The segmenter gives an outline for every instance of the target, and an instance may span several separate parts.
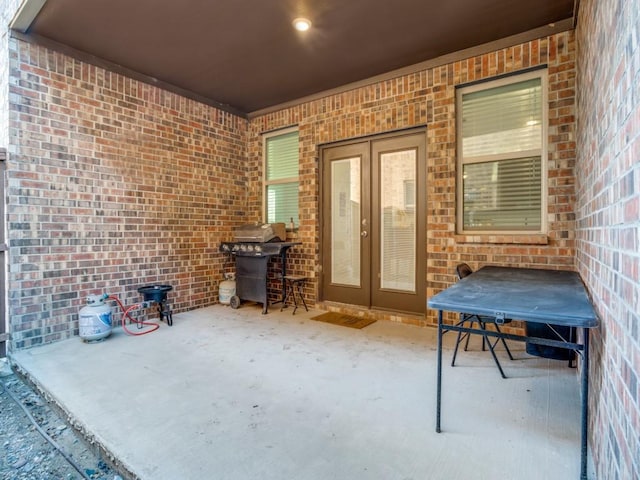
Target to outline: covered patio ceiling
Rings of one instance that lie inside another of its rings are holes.
[[[572,28],[577,12],[579,0],[192,0],[27,0],[11,24],[15,35],[25,40],[41,43],[86,61],[180,93],[184,95],[244,116],[250,116],[321,94],[391,77],[407,71],[506,46]],[[307,32],[296,32],[291,23],[296,17],[307,17],[313,24]]]

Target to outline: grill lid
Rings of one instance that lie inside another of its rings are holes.
[[[273,240],[278,241],[284,241],[286,238],[286,229],[284,223],[271,223],[261,224],[251,224],[240,226],[234,233],[234,238],[236,242],[244,242],[265,243]]]

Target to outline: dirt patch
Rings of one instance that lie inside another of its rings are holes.
[[[82,479],[105,480],[123,480],[122,476],[118,475],[84,439],[79,433],[66,422],[62,415],[28,384],[9,370],[0,368],[0,479],[9,480],[78,480]],[[37,424],[60,448],[55,447],[41,435],[27,414],[19,404],[23,405]]]

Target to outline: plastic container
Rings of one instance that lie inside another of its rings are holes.
[[[235,274],[229,273],[225,275],[226,280],[220,282],[219,289],[219,299],[220,303],[225,305],[229,305],[232,297],[236,294],[236,289]]]

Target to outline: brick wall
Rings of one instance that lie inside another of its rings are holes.
[[[175,289],[169,296],[174,312],[209,305],[217,301],[217,284],[221,279],[226,259],[216,251],[220,240],[229,240],[232,227],[242,221],[246,213],[245,172],[247,121],[229,114],[34,45],[11,38],[9,45],[11,59],[9,151],[7,170],[7,211],[9,254],[8,304],[13,348],[22,348],[66,338],[77,332],[77,313],[87,294],[105,292],[119,296],[126,305],[142,299],[135,287],[153,283],[171,284]]]
[[[578,107],[577,216],[577,266],[591,293],[601,320],[601,328],[593,335],[590,403],[592,443],[598,478],[607,479],[623,479],[640,478],[640,292],[640,54],[638,33],[640,29],[640,0],[582,0],[577,32],[579,46],[578,67]]]
[[[574,263],[574,210],[575,114],[575,40],[572,32],[566,32],[487,54],[388,80],[253,118],[249,130],[249,210],[257,215],[261,212],[262,145],[260,133],[295,125],[299,126],[301,146],[300,228],[297,239],[304,243],[296,255],[295,272],[313,277],[305,293],[312,304],[317,297],[319,254],[319,145],[359,137],[427,124],[427,198],[428,202],[427,237],[427,296],[432,295],[454,282],[454,266],[461,261],[467,262],[474,268],[487,264],[509,265],[571,269]],[[549,231],[547,236],[459,236],[455,234],[455,167],[456,161],[455,86],[547,64],[549,76],[549,158],[548,213]],[[382,318],[416,323],[415,318],[383,314]],[[429,311],[427,321],[435,322],[435,312]],[[420,318],[417,323],[426,323]]]
[[[250,123],[226,113],[12,38],[9,46],[12,57],[9,185],[10,273],[10,309],[15,347],[19,348],[67,337],[76,329],[76,313],[86,294],[107,290],[130,301],[138,297],[135,286],[145,283],[172,283],[176,288],[174,304],[178,310],[203,306],[215,301],[219,271],[230,266],[215,250],[220,239],[230,239],[232,225],[262,218],[262,132],[298,124],[301,143],[301,167],[300,226],[295,239],[303,242],[291,259],[292,272],[312,277],[305,294],[312,304],[317,297],[319,245],[319,188],[318,145],[421,125],[428,125],[427,193],[427,296],[454,282],[453,267],[462,260],[475,267],[491,264],[572,268],[574,251],[574,116],[575,44],[572,31],[396,78],[254,118]],[[549,232],[547,236],[456,236],[455,231],[455,86],[543,65],[549,65]],[[384,314],[383,318],[423,324],[435,320],[433,311],[427,319]]]

